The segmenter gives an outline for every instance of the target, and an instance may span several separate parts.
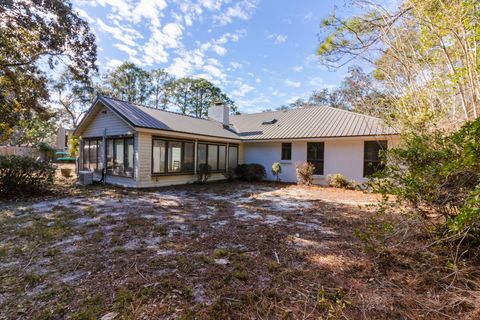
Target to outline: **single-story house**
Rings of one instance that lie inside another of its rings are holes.
[[[275,162],[280,162],[282,166],[281,181],[296,182],[295,164],[310,161],[315,167],[314,183],[325,184],[329,174],[340,173],[352,180],[361,182],[379,166],[379,150],[396,144],[399,138],[397,133],[377,118],[330,107],[312,107],[252,114],[230,115],[229,108],[220,104],[210,106],[208,120],[139,105],[99,95],[76,129],[74,134],[81,137],[80,170],[93,170],[96,180],[101,178],[103,168],[106,168],[105,183],[130,187],[151,187],[196,182],[198,166],[206,163],[210,165],[213,173],[210,180],[224,179],[224,173],[242,163],[260,163],[267,169],[267,179],[274,179],[270,167]]]

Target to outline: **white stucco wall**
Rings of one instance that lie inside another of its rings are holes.
[[[324,157],[324,175],[320,176],[315,176],[314,182],[318,184],[326,184],[328,175],[336,173],[340,173],[344,175],[349,179],[360,183],[366,180],[363,176],[364,141],[371,140],[387,140],[390,147],[398,143],[398,138],[394,137],[386,138],[347,138],[316,140],[308,140],[314,142],[325,142]],[[266,168],[268,181],[276,179],[271,172],[271,165],[275,162],[280,162],[282,166],[281,180],[287,182],[296,182],[295,164],[301,162],[305,162],[307,154],[307,141],[292,141],[292,161],[281,161],[281,141],[277,142],[252,142],[244,143],[243,147],[244,151],[244,163],[257,163],[261,164]]]

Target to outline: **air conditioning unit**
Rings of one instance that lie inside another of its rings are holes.
[[[79,184],[82,185],[92,185],[93,181],[93,172],[89,171],[79,171]]]

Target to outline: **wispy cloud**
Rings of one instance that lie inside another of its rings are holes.
[[[218,14],[213,17],[214,21],[219,23],[222,25],[232,23],[234,19],[246,20],[250,19],[256,8],[257,4],[257,0],[242,0],[236,2],[234,6],[229,7],[224,11]]]
[[[272,34],[268,34],[267,38],[269,39],[273,39],[275,44],[278,44],[285,43],[287,39],[287,37],[286,35],[271,33]]]
[[[299,88],[301,86],[301,82],[297,81],[293,81],[289,79],[285,79],[284,81],[285,85],[286,85],[293,88]]]

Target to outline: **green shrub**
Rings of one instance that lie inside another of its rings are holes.
[[[200,164],[197,173],[198,177],[198,181],[204,183],[208,181],[208,180],[211,176],[211,172],[212,170],[210,165],[206,164]]]
[[[455,239],[452,235],[462,235],[469,234],[468,239],[480,240],[480,175],[480,118],[472,122],[466,124],[458,131],[451,133],[441,131],[429,132],[418,130],[411,132],[404,133],[402,137],[403,143],[401,147],[390,149],[386,155],[388,161],[385,169],[377,175],[378,179],[372,180],[371,185],[374,190],[385,195],[391,194],[396,196],[397,200],[402,204],[406,203],[427,220],[433,212],[443,215],[445,223],[439,227],[440,231],[448,230],[448,234],[444,234],[446,238]]]
[[[254,163],[250,164],[239,164],[235,170],[235,173],[238,177],[240,180],[249,181],[249,182],[254,181],[259,181],[265,178],[266,176],[266,172],[265,168],[261,165],[259,164]]]
[[[235,169],[230,168],[228,169],[227,170],[223,172],[223,174],[227,181],[232,181],[235,177]]]
[[[348,189],[352,189],[354,184],[350,181],[343,175],[339,173],[335,173],[328,176],[328,185],[331,187]]]
[[[38,162],[32,157],[12,155],[5,156],[0,156],[0,195],[4,196],[19,195],[31,195],[40,193],[47,190],[53,183],[55,174],[55,170],[51,164],[44,162]]]
[[[300,185],[311,185],[313,182],[313,178],[314,168],[313,164],[312,164],[308,162],[303,162],[305,163],[299,163],[296,165],[296,169],[297,183]]]
[[[272,164],[272,166],[271,171],[272,169],[272,174],[276,177],[276,181],[280,181],[279,176],[281,174],[282,170],[281,164],[278,162],[276,162]]]

